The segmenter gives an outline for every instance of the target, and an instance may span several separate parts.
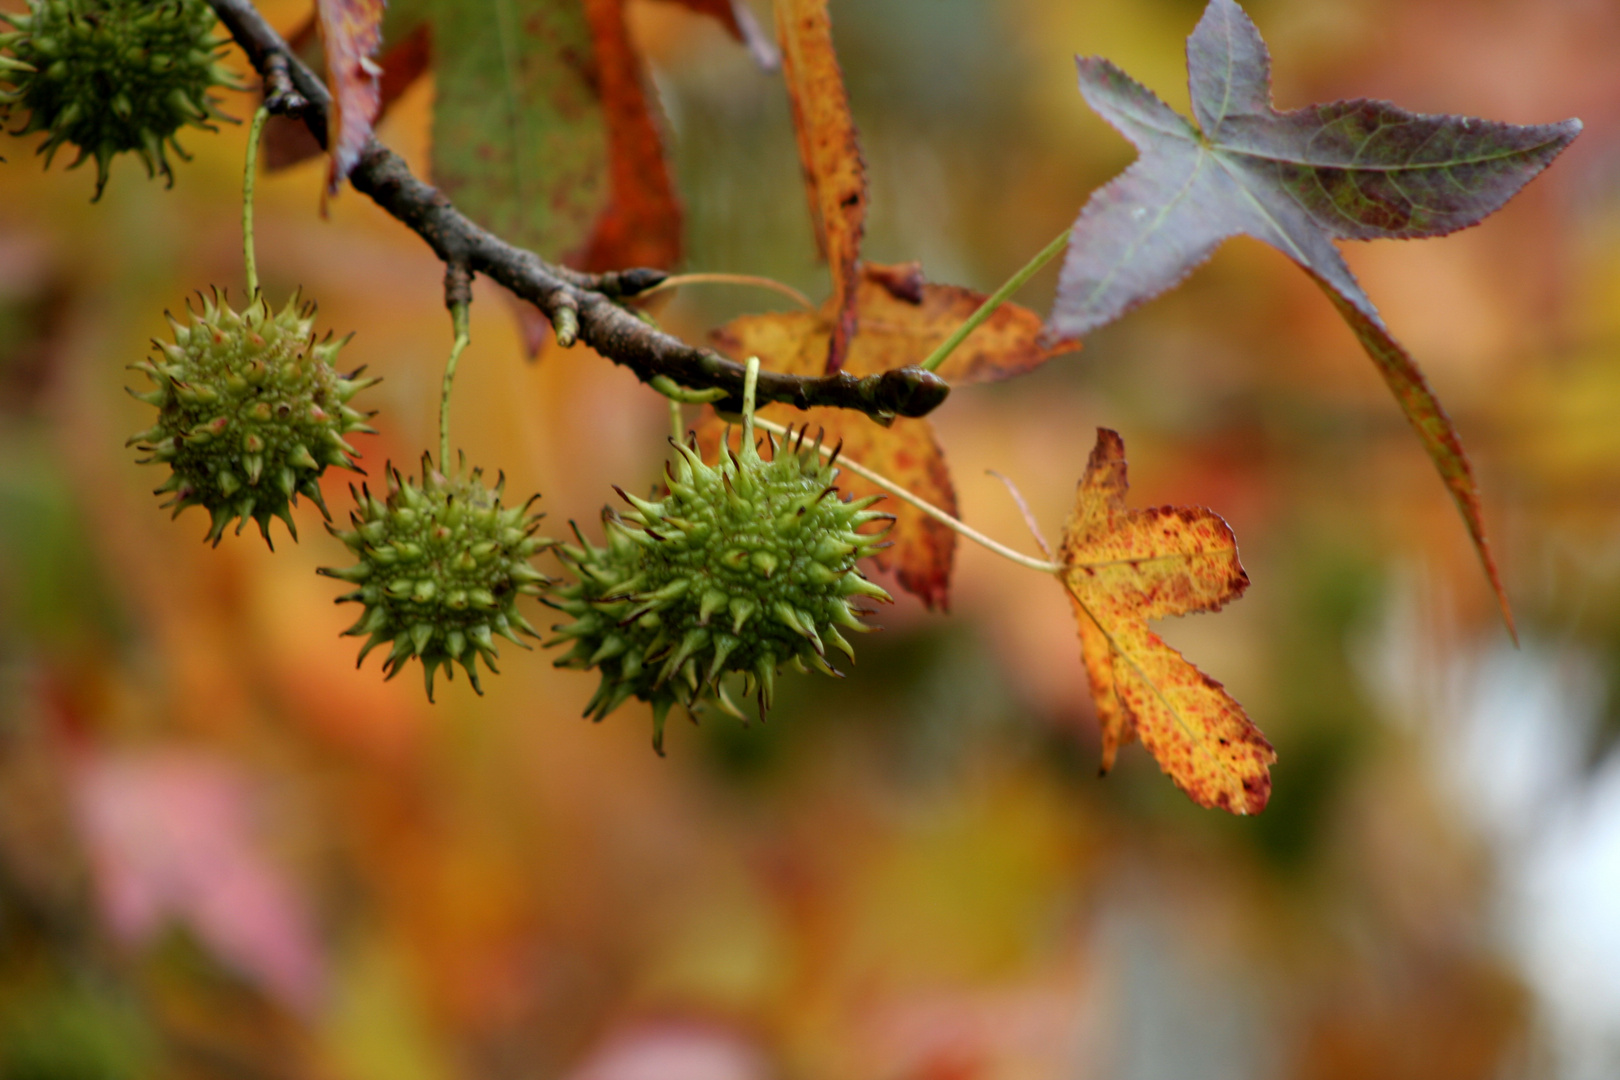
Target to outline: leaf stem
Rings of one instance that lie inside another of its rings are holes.
[[[1025,523],[1042,554],[1051,559],[1051,549],[1041,532],[1038,524],[1028,504],[1012,479],[996,470],[986,470],[988,475],[994,476],[1003,483],[1023,516]]]
[[[959,519],[925,500],[904,487],[846,456],[839,456],[840,465],[919,510],[957,532],[964,537],[1017,564],[1046,574],[1059,574],[1065,569],[1062,563],[1037,559],[1014,550],[967,525]],[[744,446],[752,445],[748,441],[750,424],[780,436],[787,436],[791,433],[787,427],[762,418],[752,417],[745,411]],[[835,449],[823,446],[819,449],[823,456],[831,457]]]
[[[249,130],[244,172],[242,217],[245,279],[249,307],[259,292],[254,235],[254,213],[256,170],[263,127],[269,115],[268,107],[261,106],[254,115]]]
[[[469,304],[464,300],[459,300],[450,307],[455,337],[446,366],[442,384],[439,421],[440,471],[448,473],[449,443],[449,415],[453,381],[461,355],[470,340],[469,321]]]
[[[746,364],[742,416],[742,439],[741,450],[743,454],[754,453],[754,430],[757,420],[755,415],[756,391],[760,365],[759,357],[755,356],[749,358]]]
[[[982,303],[978,309],[920,365],[926,371],[936,371],[967,336],[991,317],[1003,304],[1066,246],[1070,230],[1066,228],[1062,232]]]
[[[667,376],[657,374],[647,384],[653,389],[673,402],[683,404],[706,404],[721,400],[729,395],[724,390],[717,388],[710,388],[702,390],[694,390],[683,387]]]
[[[815,305],[805,294],[784,283],[766,277],[753,275],[711,272],[682,274],[666,278],[658,284],[636,294],[637,298],[648,296],[685,285],[696,284],[726,284],[758,287],[779,293],[806,309],[813,309]]]

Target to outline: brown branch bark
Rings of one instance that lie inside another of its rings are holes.
[[[565,310],[577,318],[577,339],[647,382],[662,375],[690,389],[722,388],[732,396],[718,405],[740,410],[745,368],[713,351],[694,347],[645,323],[619,303],[664,279],[662,270],[634,269],[590,275],[550,263],[531,252],[508,243],[467,218],[440,192],[414,175],[403,160],[373,135],[348,179],[351,185],[421,237],[446,264],[483,274],[539,307],[555,324],[572,322]],[[844,373],[815,378],[760,372],[757,400],[791,404],[803,409],[826,406],[856,409],[881,420],[891,416],[923,416],[938,406],[950,392],[947,384],[933,373],[911,366],[860,379]],[[330,95],[323,81],[287,49],[287,45],[249,0],[208,0],[230,34],[271,89],[275,104],[302,119],[321,146],[326,145]]]

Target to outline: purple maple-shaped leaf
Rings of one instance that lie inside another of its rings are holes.
[[[1419,238],[1438,236],[1475,224],[1503,205],[1576,137],[1581,122],[1523,126],[1448,115],[1417,115],[1383,101],[1351,100],[1280,113],[1270,102],[1270,57],[1257,29],[1235,0],[1211,0],[1188,42],[1189,83],[1196,127],[1104,58],[1078,58],[1081,92],[1090,105],[1140,150],[1140,160],[1092,196],[1074,226],[1048,331],[1054,336],[1078,337],[1177,284],[1229,237],[1245,233],[1274,246],[1294,260],[1323,288],[1380,369],[1457,502],[1511,630],[1511,612],[1483,530],[1476,482],[1455,430],[1411,356],[1396,342],[1332,242],[1336,239]]]

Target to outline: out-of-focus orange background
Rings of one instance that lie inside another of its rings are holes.
[[[27,141],[5,140],[0,195],[0,1070],[6,1077],[679,1080],[1598,1080],[1620,1069],[1620,190],[1620,6],[1609,0],[1253,0],[1284,107],[1355,94],[1524,123],[1582,116],[1587,132],[1553,169],[1484,226],[1441,241],[1349,247],[1351,264],[1436,384],[1471,450],[1523,640],[1512,649],[1442,485],[1367,360],[1312,284],[1273,250],[1235,240],[1186,283],[1030,377],[957,393],[936,416],[970,524],[1032,549],[995,469],[1016,479],[1048,534],[1057,533],[1098,424],[1125,435],[1137,502],[1208,504],[1234,525],[1253,586],[1238,605],[1160,629],[1242,700],[1279,750],[1271,807],[1250,820],[1196,809],[1134,747],[1105,781],[1067,602],[1051,581],[971,547],[961,549],[950,616],[899,601],[847,680],[789,677],[768,725],[672,726],[667,761],[651,754],[646,708],[631,704],[597,727],[578,719],[596,681],[510,647],[481,699],[458,679],[429,707],[414,669],[388,685],[339,633],[353,618],[315,568],[348,560],[306,502],[297,543],[231,537],[209,549],[200,510],[169,523],[124,438],[150,424],[129,370],[196,289],[227,284],[240,304],[239,189],[244,130],[193,136],[171,192],[120,160],[103,202],[92,207],[93,170],[41,172]],[[1202,6],[1192,0],[835,0],[831,9],[872,176],[871,260],[922,259],[933,280],[991,289],[1057,232],[1132,153],[1074,91],[1073,53],[1103,53],[1184,107],[1183,42]],[[689,269],[770,274],[822,297],[783,90],[710,22],[648,0],[636,7],[689,216]],[[259,261],[273,299],[299,285],[384,383],[367,394],[383,434],[358,440],[368,468],[414,461],[435,439],[437,387],[450,338],[437,265],[423,243],[351,191],[318,216],[321,162],[260,180]],[[540,490],[553,532],[594,521],[611,488],[652,482],[668,426],[663,399],[583,350],[524,363],[505,301],[481,282],[454,407],[454,440],[519,494]],[[689,288],[660,317],[692,340],[771,295]],[[424,169],[432,86],[420,84],[380,131]],[[289,30],[308,4],[277,0],[264,10]],[[1044,311],[1055,277],[1048,271],[1020,299]],[[330,472],[326,499],[342,515],[347,477]]]

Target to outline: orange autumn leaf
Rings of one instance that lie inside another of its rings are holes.
[[[927,284],[917,263],[890,266],[863,266],[856,295],[860,329],[849,348],[846,370],[859,377],[921,362],[984,301],[984,295],[958,287]],[[784,406],[772,406],[761,414],[784,423],[809,421],[812,433],[824,427],[829,446],[844,441],[844,452],[950,513],[956,513],[956,497],[942,451],[927,420],[900,418],[886,428],[848,410],[816,409],[807,417]],[[733,321],[714,335],[720,348],[738,361],[757,355],[767,370],[811,376],[820,373],[837,318],[836,296],[817,311],[746,316]],[[1029,310],[1008,303],[966,339],[939,370],[952,383],[984,382],[1020,374],[1077,346],[1070,342],[1041,346],[1042,319]],[[946,608],[955,548],[955,533],[908,504],[892,502],[886,508],[896,515],[890,547],[873,558],[880,568],[895,570],[901,586],[933,608]],[[839,482],[858,497],[882,492],[847,472]],[[700,434],[706,449],[718,446],[719,421],[713,421]]]
[[[986,295],[967,288],[926,283],[920,263],[861,265],[854,295],[860,330],[850,345],[844,368],[857,377],[921,363],[985,301]],[[1081,348],[1077,340],[1062,340],[1043,345],[1041,316],[1018,304],[1006,303],[962,342],[936,372],[954,386],[998,381],[1024,374],[1051,359]],[[719,345],[735,358],[758,355],[766,368],[798,374],[816,375],[834,329],[837,312],[835,296],[816,311],[798,311],[739,317],[716,334]]]
[[[1139,737],[1167,775],[1199,805],[1247,815],[1264,809],[1272,788],[1268,769],[1277,758],[1270,744],[1226,691],[1148,629],[1148,620],[1217,609],[1242,594],[1249,581],[1239,561],[1235,536],[1223,519],[1205,508],[1169,507],[1126,510],[1127,481],[1123,442],[1115,431],[1100,429],[1061,544],[1062,579],[1075,609],[1083,656],[1102,729],[1104,772],[1111,766],[1119,747]]]
[[[625,0],[585,0],[586,15],[595,49],[597,91],[600,96],[607,133],[608,200],[582,250],[568,256],[566,263],[592,272],[642,266],[668,269],[681,258],[682,215],[665,157],[663,143],[648,102],[643,61],[632,43],[625,17]]]
[[[782,49],[782,62],[818,246],[828,261],[833,284],[832,329],[823,365],[814,373],[834,373],[844,368],[858,319],[856,299],[860,247],[864,233],[868,194],[863,161],[844,83],[835,53],[826,0],[775,0],[775,16]]]
[[[384,0],[318,0],[319,31],[326,57],[327,79],[332,98],[328,194],[335,193],[358,161],[361,152],[370,137],[381,103],[378,77],[382,69],[371,59],[381,42],[381,25],[384,12]]]

